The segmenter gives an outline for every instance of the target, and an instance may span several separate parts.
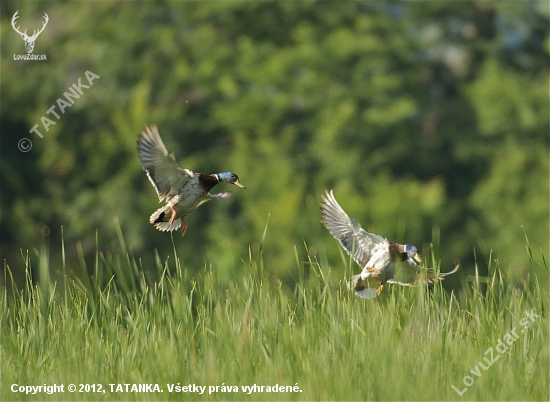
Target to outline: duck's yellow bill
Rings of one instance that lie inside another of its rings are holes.
[[[246,187],[237,179],[234,184],[237,186],[241,188],[246,189]]]
[[[414,254],[416,255],[412,258],[418,263],[422,263],[422,260],[418,254]]]

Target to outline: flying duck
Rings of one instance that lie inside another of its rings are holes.
[[[350,218],[337,202],[332,191],[323,194],[320,206],[323,223],[333,236],[362,269],[360,274],[353,276],[349,284],[349,288],[354,290],[356,295],[366,299],[373,298],[380,294],[386,282],[406,286],[412,286],[433,284],[437,280],[442,280],[447,276],[454,273],[458,270],[459,264],[450,272],[436,275],[433,269],[423,267],[417,264],[422,262],[415,246],[410,244],[404,245],[389,241],[381,236],[367,232],[354,218]]]
[[[242,188],[246,188],[239,180],[238,176],[231,172],[224,172],[210,175],[192,172],[191,170],[179,167],[175,160],[174,154],[169,154],[160,136],[156,125],[148,125],[139,137],[137,143],[138,158],[149,179],[156,191],[160,201],[165,200],[166,205],[160,208],[150,216],[149,221],[160,231],[172,231],[180,228],[183,222],[182,235],[185,235],[188,226],[185,216],[206,202],[212,199],[224,199],[232,195],[230,191],[214,194],[209,191],[220,182],[230,183]]]

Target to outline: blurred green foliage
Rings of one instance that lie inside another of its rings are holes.
[[[75,242],[81,242],[84,255],[93,254],[97,230],[101,249],[117,247],[113,218],[118,217],[130,251],[137,256],[152,248],[167,256],[172,246],[169,234],[157,232],[148,222],[149,214],[158,207],[156,195],[136,159],[135,142],[145,123],[157,123],[163,139],[182,167],[205,173],[235,171],[248,190],[236,190],[229,200],[208,203],[188,216],[189,229],[185,238],[173,237],[188,268],[196,270],[224,259],[243,260],[258,243],[269,220],[264,253],[265,269],[283,279],[294,278],[294,246],[303,254],[302,240],[306,240],[310,254],[326,246],[331,263],[338,264],[339,247],[319,223],[318,202],[323,190],[333,188],[340,204],[366,228],[391,239],[422,245],[439,241],[442,270],[450,269],[453,259],[459,257],[467,270],[472,266],[474,246],[518,270],[524,260],[524,229],[534,248],[549,246],[548,206],[549,90],[548,78],[549,5],[546,1],[360,2],[267,2],[233,1],[88,2],[4,1],[1,5],[1,201],[0,238],[3,257],[13,267],[23,264],[19,250],[32,249],[43,236],[58,245],[62,226],[67,249],[76,258]],[[25,54],[24,44],[9,23],[17,9],[22,27],[40,26],[44,11],[51,20],[36,41],[34,54],[47,54],[48,61],[13,61],[13,54]],[[100,77],[58,120],[45,112],[88,70]],[[44,115],[55,121],[42,138],[28,132]],[[18,152],[17,143],[23,136],[32,139],[33,147],[29,153]]]

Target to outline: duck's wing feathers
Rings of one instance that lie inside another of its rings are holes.
[[[176,162],[173,154],[169,154],[160,136],[156,125],[151,125],[146,127],[139,137],[137,143],[138,157],[143,168],[157,192],[160,201],[175,194],[190,180],[194,178],[194,173],[187,169],[183,169],[178,166]]]
[[[436,275],[435,271],[431,268],[423,267],[417,264],[409,257],[406,261],[393,264],[393,266],[389,273],[389,276],[387,280],[388,283],[398,284],[404,286],[409,286],[430,285],[439,280],[445,279],[445,277],[454,273],[459,269],[460,264],[456,265],[452,271],[445,273],[440,273]]]
[[[201,200],[198,204],[196,208],[213,199],[225,199],[231,196],[232,192],[233,191],[225,191],[227,192],[222,192],[214,194],[208,193],[206,197]]]
[[[365,268],[371,257],[374,249],[376,245],[387,242],[387,240],[378,235],[367,232],[361,226],[355,219],[349,217],[337,202],[334,197],[332,190],[326,193],[322,196],[321,207],[321,213],[324,224],[331,234],[352,257],[361,268]]]

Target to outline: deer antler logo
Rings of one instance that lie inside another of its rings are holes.
[[[20,34],[23,39],[25,43],[26,50],[28,54],[32,53],[34,48],[35,42],[39,34],[43,31],[47,24],[49,20],[49,16],[45,13],[43,17],[45,20],[41,29],[39,30],[34,30],[33,35],[29,36],[26,34],[27,30],[23,32],[19,31],[18,26],[17,28],[15,24],[17,18],[19,18],[18,12],[17,10],[13,17],[11,23],[12,26],[15,31]]]

